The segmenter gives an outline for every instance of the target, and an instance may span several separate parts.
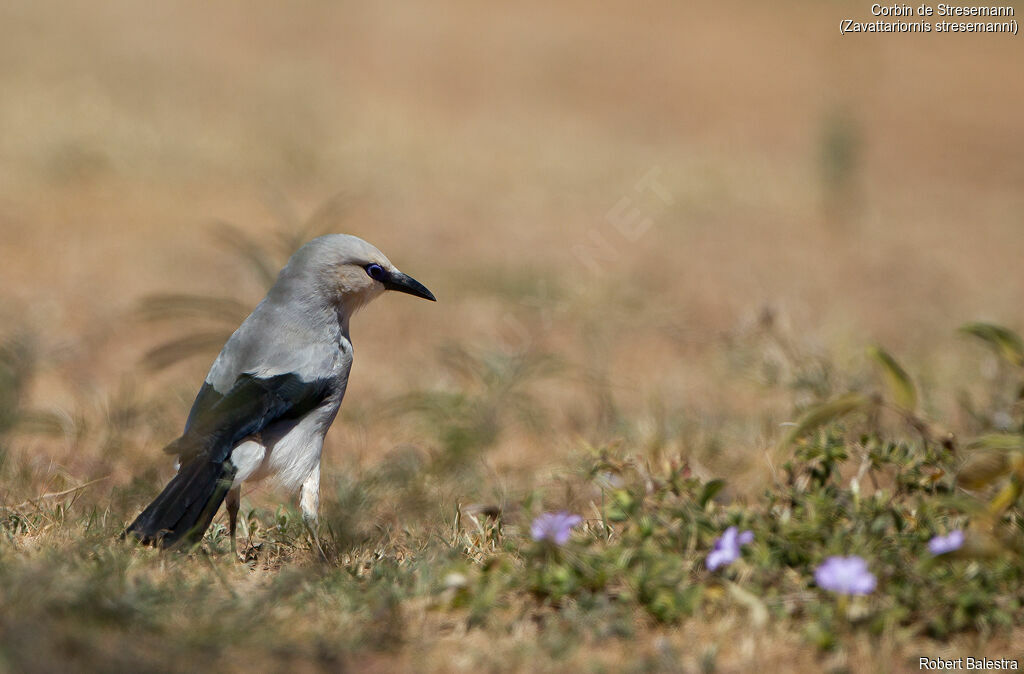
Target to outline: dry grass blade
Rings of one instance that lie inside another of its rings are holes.
[[[92,485],[107,479],[111,476],[108,475],[103,477],[95,479],[80,485],[57,492],[52,492],[41,495],[33,499],[27,500],[12,507],[12,509],[20,509],[32,505],[36,505],[38,501],[54,498],[58,498],[67,495],[80,491]]]
[[[279,264],[258,241],[235,225],[222,221],[217,221],[212,228],[212,234],[215,240],[238,256],[246,263],[262,287],[269,288],[275,282],[279,268]]]
[[[352,196],[347,192],[339,192],[324,201],[286,241],[290,243],[288,255],[310,238],[335,231],[344,220],[352,202]]]
[[[75,420],[68,414],[60,411],[44,410],[25,410],[20,413],[16,422],[10,430],[22,433],[48,435],[72,435],[75,427]]]
[[[769,622],[769,613],[766,605],[763,600],[734,582],[728,582],[727,587],[730,595],[741,605],[747,608],[749,612],[750,619],[755,627],[761,628]]]
[[[230,336],[232,331],[197,332],[165,343],[147,352],[142,359],[142,366],[152,371],[159,371],[187,358],[203,354],[215,353],[220,349]]]
[[[29,335],[16,335],[5,340],[0,346],[0,435],[12,430],[22,422],[25,411],[23,407],[27,389],[36,370],[38,355]]]
[[[239,300],[228,297],[211,297],[191,294],[157,293],[146,296],[139,300],[136,311],[141,321],[152,322],[166,320],[197,319],[208,319],[237,325],[248,315],[251,307]]]

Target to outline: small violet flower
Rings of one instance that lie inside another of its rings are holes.
[[[944,536],[937,536],[931,539],[928,544],[929,551],[934,555],[940,555],[955,551],[961,548],[965,540],[965,536],[963,530],[955,530]]]
[[[815,581],[821,588],[845,595],[861,595],[868,594],[874,591],[876,587],[876,577],[868,570],[867,563],[864,559],[858,556],[843,557],[833,556],[828,558],[815,570]]]
[[[531,527],[532,538],[536,541],[547,541],[562,546],[569,540],[572,529],[583,521],[580,516],[562,511],[555,513],[544,513],[533,520]]]
[[[712,551],[707,555],[706,565],[709,570],[713,571],[722,566],[728,565],[740,558],[740,550],[741,546],[752,542],[754,538],[753,532],[749,530],[739,533],[737,527],[731,526],[715,541]]]

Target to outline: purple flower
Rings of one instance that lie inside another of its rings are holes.
[[[860,595],[872,593],[876,587],[876,577],[868,570],[867,563],[864,559],[858,556],[843,557],[837,556],[828,557],[815,571],[815,581],[821,588],[845,595]]]
[[[931,539],[928,544],[929,551],[934,555],[940,555],[955,551],[961,548],[964,542],[965,536],[963,530],[955,530],[944,536],[937,536]]]
[[[740,546],[751,543],[754,538],[753,533],[749,530],[739,533],[737,527],[731,526],[715,541],[712,551],[707,555],[706,565],[709,570],[713,571],[722,566],[729,565],[740,557]]]
[[[571,530],[582,522],[582,518],[578,515],[568,513],[564,511],[554,513],[544,513],[533,520],[531,527],[532,538],[536,541],[548,541],[561,546],[569,540]]]

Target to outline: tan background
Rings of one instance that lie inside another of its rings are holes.
[[[869,18],[867,2],[563,3],[233,3],[15,3],[0,6],[0,316],[11,331],[29,329],[39,340],[50,368],[36,391],[42,405],[69,408],[84,394],[110,397],[127,378],[153,397],[167,387],[179,396],[170,416],[179,419],[208,364],[205,357],[151,376],[139,368],[138,357],[174,332],[175,326],[138,324],[131,311],[144,294],[163,290],[259,299],[261,291],[209,236],[212,221],[227,221],[265,238],[283,223],[302,220],[337,193],[347,195],[333,228],[362,235],[437,293],[437,305],[388,296],[354,321],[357,361],[346,407],[352,415],[404,390],[446,385],[436,349],[451,342],[486,351],[524,345],[557,354],[584,375],[597,371],[623,409],[643,412],[652,404],[696,414],[759,413],[767,404],[761,390],[726,381],[722,340],[771,306],[799,339],[850,361],[872,340],[886,344],[914,370],[938,379],[958,371],[965,347],[953,331],[966,320],[985,318],[1020,327],[1024,248],[1024,87],[1021,40],[1008,35],[838,35],[841,17]],[[626,197],[654,224],[636,241],[627,241],[609,222],[609,212]],[[617,251],[595,275],[573,250],[597,235]],[[670,206],[633,186],[653,169],[673,200]],[[398,441],[384,436],[355,442],[336,429],[332,440],[370,452]],[[509,460],[550,457],[549,446],[530,453],[506,437]],[[159,429],[152,443],[165,442],[173,429]],[[137,461],[152,464],[154,448]]]

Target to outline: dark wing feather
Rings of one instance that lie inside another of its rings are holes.
[[[210,460],[219,462],[226,460],[235,444],[247,436],[260,431],[273,421],[300,418],[323,403],[333,390],[333,378],[322,378],[307,382],[295,374],[282,374],[266,378],[245,373],[237,378],[229,391],[221,395],[209,384],[203,385],[190,412],[184,435],[168,447],[167,452],[181,455],[182,462],[205,452]]]
[[[186,421],[183,433],[187,434],[198,416],[205,411],[207,411],[225,397],[220,393],[208,382],[205,380],[193,403]]]

